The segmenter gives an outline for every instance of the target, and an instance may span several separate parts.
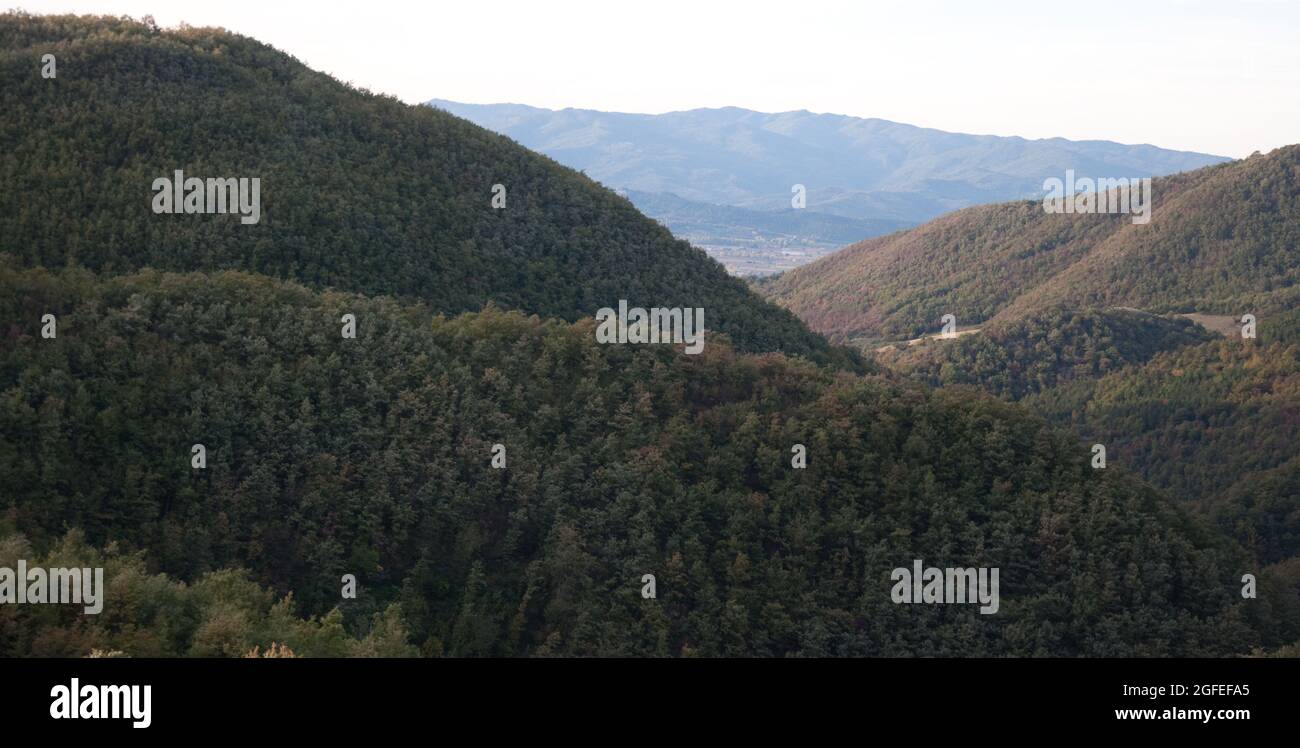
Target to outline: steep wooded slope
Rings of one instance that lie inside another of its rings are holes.
[[[486,303],[571,320],[627,299],[632,306],[705,307],[707,327],[726,333],[744,350],[780,350],[827,359],[829,346],[788,313],[763,301],[706,256],[583,175],[450,114],[350,88],[253,39],[214,29],[161,30],[130,20],[0,14],[0,250],[31,266],[61,267],[72,262],[105,273],[149,267],[182,271],[240,269],[325,287],[412,298],[448,313],[479,309]],[[153,179],[172,176],[176,169],[193,178],[260,178],[260,221],[246,226],[234,215],[161,215],[153,213]],[[55,54],[57,78],[42,78],[42,54]],[[505,208],[492,208],[494,184],[505,187]]]

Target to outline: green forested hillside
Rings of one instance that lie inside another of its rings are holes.
[[[1300,304],[1300,261],[1300,146],[1287,146],[1265,155],[1153,180],[1151,223],[1134,226],[1129,215],[1049,214],[1038,201],[968,208],[907,231],[862,242],[759,285],[770,298],[795,312],[813,328],[837,340],[884,341],[913,338],[939,328],[941,315],[953,314],[962,327],[1019,320],[1060,308],[1083,310],[1125,306],[1155,313],[1267,314]]]
[[[882,360],[933,386],[973,383],[1001,396],[1019,399],[1069,381],[1095,379],[1132,364],[1144,363],[1158,353],[1213,340],[1218,337],[1186,319],[1161,317],[1134,310],[1121,309],[1070,311],[1056,309],[1024,319],[990,325],[973,334],[952,340],[928,339],[925,344],[883,352]]]
[[[1241,600],[1239,576],[1254,567],[1244,554],[1122,470],[1092,471],[1083,445],[1020,408],[988,397],[832,372],[776,354],[742,355],[719,342],[690,357],[664,346],[596,345],[590,320],[575,325],[493,310],[448,320],[386,298],[326,293],[242,273],[97,277],[88,271],[3,270],[0,298],[8,325],[0,352],[0,485],[6,486],[3,534],[21,533],[36,550],[58,548],[70,526],[91,546],[143,551],[141,574],[162,573],[195,585],[190,593],[163,579],[140,587],[133,619],[39,630],[24,609],[3,624],[26,638],[59,638],[40,651],[156,651],[156,637],[171,636],[168,652],[240,651],[267,644],[294,621],[269,601],[292,590],[299,615],[324,617],[295,634],[301,646],[321,651],[319,627],[343,626],[358,652],[398,646],[387,632],[400,631],[424,654],[1075,655],[1225,654],[1296,641],[1286,597],[1269,577],[1260,600]],[[898,606],[889,601],[889,570],[918,558],[937,564],[1000,566],[1002,609],[983,617],[971,606]],[[339,600],[339,579],[356,573],[363,593],[354,601]],[[155,595],[190,616],[173,625],[156,615]],[[60,317],[57,339],[39,337],[39,316],[47,310]],[[199,441],[209,450],[206,470],[191,469],[190,446]],[[357,314],[359,338],[341,339],[339,316]],[[247,568],[251,586],[213,573],[226,567]],[[791,445],[807,445],[808,468],[791,468]],[[656,574],[658,598],[641,598],[641,577]],[[494,443],[506,445],[507,468],[489,467]],[[198,590],[223,589],[213,603]]]
[[[761,285],[765,293],[832,338],[880,348],[875,357],[899,373],[936,386],[968,384],[1027,405],[1086,440],[1106,445],[1110,464],[1132,470],[1193,508],[1250,549],[1259,563],[1285,566],[1300,553],[1294,541],[1300,508],[1293,486],[1300,408],[1300,145],[1154,181],[1152,222],[1135,226],[1128,215],[1048,214],[1037,201],[966,209],[906,232],[863,242]],[[1195,312],[1239,319],[1245,313],[1257,317],[1258,338],[1245,341],[1230,324],[1227,338],[1215,335],[1176,316]],[[953,314],[961,328],[980,331],[952,340],[929,339],[918,345],[878,346],[938,329],[943,314]]]
[[[250,580],[245,570],[225,569],[206,573],[189,584],[148,571],[145,552],[130,552],[113,542],[105,553],[87,545],[80,530],[72,530],[40,554],[22,534],[0,534],[0,566],[13,569],[20,559],[43,568],[102,567],[108,596],[99,615],[85,615],[75,606],[0,606],[0,656],[108,657],[127,656],[168,657],[189,656],[210,657],[296,656],[301,657],[409,657],[418,654],[402,621],[400,609],[395,604],[365,620],[353,620],[350,632],[338,607],[321,616],[301,616],[291,594],[280,597]]]
[[[253,39],[214,29],[161,30],[127,19],[28,16],[0,14],[0,249],[29,266],[62,267],[71,263],[111,274],[146,267],[183,271],[240,269],[325,287],[417,299],[450,313],[479,309],[486,303],[571,320],[627,299],[632,306],[705,307],[708,329],[726,332],[742,350],[779,350],[828,360],[829,347],[787,312],[762,301],[715,262],[583,175],[447,113],[350,88]],[[152,181],[178,170],[199,178],[254,177],[261,179],[261,221],[247,226],[231,215],[157,215],[152,212]],[[57,58],[57,78],[43,79],[41,57],[48,52]],[[505,208],[492,208],[493,186],[505,187]]]
[[[1300,452],[1300,311],[1260,319],[1257,339],[1224,338],[1159,354],[1143,365],[1128,367],[1096,379],[1083,379],[1035,395],[1023,401],[1054,421],[1107,445],[1115,460],[1134,469],[1178,499],[1196,503],[1216,517],[1235,517],[1224,527],[1269,563],[1300,554],[1293,535],[1300,518],[1300,496],[1284,488]],[[1260,494],[1266,484],[1279,490],[1267,498]]]
[[[1092,470],[1086,443],[1022,407],[963,386],[933,390],[895,376],[844,371],[865,368],[588,179],[451,116],[351,89],[255,41],[210,28],[166,31],[128,20],[0,16],[0,424],[0,566],[21,560],[106,567],[109,599],[100,617],[59,606],[0,606],[0,655],[237,655],[267,653],[317,655],[1229,655],[1300,641],[1299,564],[1284,560],[1294,537],[1285,505],[1242,488],[1201,519],[1134,474],[1163,475],[1120,452],[1114,469]],[[1121,362],[1163,365],[1160,351],[1198,333],[1154,322],[1154,344],[1108,316],[1069,320],[1072,342],[1044,368],[1020,367],[1005,386],[1052,393]],[[699,356],[673,346],[597,345],[592,311],[622,299],[645,306],[705,306],[710,338]],[[936,566],[1000,568],[1000,608],[995,616],[968,605],[897,605],[890,600],[891,570],[917,559]],[[235,215],[154,215],[151,180],[179,168],[192,176],[261,178],[261,221],[243,226]],[[1275,382],[1287,371],[1270,355],[1233,364]],[[1260,574],[1260,599],[1240,597],[1242,574]],[[1286,486],[1290,462],[1256,460]],[[58,56],[58,78],[40,77],[42,54]],[[931,302],[913,299],[898,307],[919,321]],[[507,208],[491,209],[492,184],[507,186]],[[356,315],[356,339],[341,336],[343,314]],[[807,447],[807,468],[791,465],[794,444]],[[656,576],[657,597],[642,598],[643,575]],[[341,595],[344,574],[357,577],[356,599]],[[1220,397],[1261,398],[1245,385]],[[193,467],[192,447],[203,445],[207,464]],[[495,444],[504,448],[505,467],[492,467]]]
[[[1253,473],[1238,481],[1227,489],[1208,498],[1204,509],[1221,529],[1236,539],[1262,563],[1275,564],[1300,559],[1300,455],[1277,467]]]
[[[969,384],[1027,405],[1085,440],[1106,445],[1110,465],[1134,470],[1175,499],[1193,507],[1252,552],[1262,565],[1300,557],[1300,496],[1295,489],[1295,472],[1300,460],[1300,310],[1259,318],[1256,339],[1214,335],[1185,320],[1114,309],[1101,312],[1054,312],[1004,324],[992,324],[979,333],[951,341],[937,340],[880,355],[879,359],[900,373],[936,386]]]

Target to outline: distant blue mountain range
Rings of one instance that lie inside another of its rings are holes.
[[[845,236],[864,238],[919,223],[959,207],[1041,196],[1043,180],[1074,170],[1079,177],[1140,177],[1165,175],[1230,160],[1221,156],[1102,141],[1079,141],[959,134],[881,120],[799,111],[770,114],[732,107],[646,115],[574,109],[553,110],[514,104],[475,105],[435,99],[430,104],[505,135],[628,195],[638,207],[682,236],[712,251],[729,247],[805,247],[816,253],[847,243]],[[804,211],[791,210],[792,186],[804,185],[807,197]]]

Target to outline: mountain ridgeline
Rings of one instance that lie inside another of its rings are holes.
[[[255,40],[218,30],[189,28],[165,31],[129,20],[9,15],[0,18],[0,239],[0,249],[27,265],[53,267],[73,264],[112,274],[147,267],[181,271],[239,269],[326,287],[419,300],[435,310],[451,313],[480,309],[486,303],[571,321],[626,298],[632,306],[704,307],[708,329],[724,333],[742,350],[779,350],[826,360],[835,354],[793,316],[762,301],[714,261],[584,176],[455,116],[350,88]],[[198,178],[259,178],[261,219],[251,226],[230,215],[176,216],[154,214],[152,183],[177,171]],[[57,77],[42,77],[42,54],[55,54]],[[493,209],[496,194],[504,197],[504,207]]]
[[[0,16],[2,98],[0,239],[0,564],[103,565],[109,578],[100,616],[57,605],[0,605],[0,655],[263,656],[555,655],[742,656],[1223,656],[1272,650],[1300,639],[1293,566],[1261,563],[1236,528],[1279,518],[1279,507],[1245,491],[1215,522],[1200,519],[1126,469],[1092,470],[1085,443],[1022,406],[970,389],[932,389],[889,373],[845,371],[829,344],[593,182],[452,116],[352,90],[254,41],[209,28],[165,31],[129,20]],[[618,301],[706,307],[719,334],[696,356],[671,345],[601,344],[590,312]],[[230,216],[153,214],[151,181],[179,167],[194,176],[262,178],[260,222]],[[925,565],[1001,571],[996,614],[965,604],[903,604],[892,597],[894,568]],[[1241,598],[1242,574],[1259,574],[1259,599]],[[38,74],[46,51],[59,57],[57,79]],[[490,208],[495,183],[506,184],[506,209]],[[1162,355],[1124,341],[1124,357]],[[1283,464],[1267,486],[1294,483]],[[1268,541],[1280,554],[1291,536],[1278,531]],[[350,313],[356,337],[340,332]]]
[[[470,104],[434,99],[429,104],[506,135],[627,194],[638,208],[703,248],[737,274],[763,276],[803,264],[847,243],[888,233],[973,205],[1041,195],[1045,176],[1064,176],[1067,168],[1095,174],[1143,177],[1176,173],[1224,161],[1221,157],[1103,141],[1041,140],[945,132],[882,120],[800,111],[765,113],[734,107],[651,114],[616,113],[569,108],[558,111],[514,104]],[[803,204],[791,206],[795,190]]]
[[[1064,176],[1066,168],[1093,174],[1142,177],[1171,174],[1225,161],[1224,157],[1103,141],[1042,140],[946,132],[883,120],[801,111],[767,113],[732,107],[651,114],[618,113],[569,108],[558,111],[514,104],[476,105],[436,99],[427,103],[502,133],[614,187],[646,193],[670,193],[689,201],[764,210],[789,209],[792,184],[804,184],[808,191],[808,210],[855,219],[917,223],[962,207],[1039,195],[1046,176]]]

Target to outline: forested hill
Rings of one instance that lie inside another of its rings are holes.
[[[1287,559],[1300,572],[1300,493],[1294,489],[1300,472],[1300,309],[1260,318],[1257,339],[1226,336],[1157,353],[1143,364],[1115,368],[1103,376],[1085,377],[1031,395],[1024,402],[1053,421],[1081,435],[1107,444],[1116,461],[1132,468],[1176,498],[1194,503],[1266,564]]]
[[[236,655],[288,647],[299,654],[807,656],[840,655],[1219,656],[1276,648],[1300,639],[1292,571],[1274,570],[1124,468],[1092,470],[1086,443],[1019,406],[972,390],[930,389],[886,375],[859,376],[786,354],[834,355],[824,341],[591,181],[454,117],[352,90],[248,39],[213,30],[162,31],[130,21],[5,16],[0,27],[0,448],[0,566],[27,559],[101,565],[111,574],[102,616],[55,605],[0,605],[0,655]],[[598,344],[590,312],[622,299],[638,305],[705,306],[714,336],[697,356],[675,346]],[[181,167],[191,176],[261,178],[261,219],[244,225],[237,215],[155,215],[151,182]],[[891,600],[891,570],[912,565],[1001,570],[998,613],[963,604],[905,605]],[[1279,509],[1242,494],[1219,526],[1241,513],[1273,521]],[[1083,369],[1090,352],[1084,345],[1043,376]],[[1158,357],[1157,347],[1123,340],[1124,358]],[[1259,598],[1240,596],[1244,573],[1259,574]],[[507,208],[491,209],[492,184],[507,186]],[[41,77],[42,55],[56,55],[58,77]],[[1289,529],[1270,535],[1280,554],[1293,543]],[[1080,330],[1109,329],[1113,320],[1081,321]],[[356,597],[340,594],[344,576],[355,575]],[[355,338],[340,333],[346,314],[355,315]],[[655,575],[657,595],[643,598],[645,575]],[[1294,475],[1277,471],[1268,485],[1291,485]]]
[[[986,325],[978,334],[962,336],[954,340],[928,339],[923,345],[882,347],[877,353],[888,365],[932,386],[959,384],[979,385],[994,394],[1017,400],[1067,382],[1097,379],[1129,365],[1142,364],[1158,354],[1214,340],[1219,336],[1182,317],[1167,318],[1129,309],[1068,311],[1058,309],[1024,318]],[[1271,333],[1274,323],[1270,317],[1268,328]]]
[[[570,324],[491,309],[448,320],[393,301],[310,289],[245,273],[93,275],[85,270],[12,269],[0,264],[0,313],[8,326],[0,344],[0,563],[14,557],[94,558],[101,547],[113,574],[110,603],[93,621],[55,605],[0,607],[0,654],[84,654],[96,647],[131,654],[238,654],[280,642],[301,653],[677,655],[1165,656],[1243,654],[1300,638],[1292,594],[1263,569],[1258,600],[1241,599],[1240,575],[1258,571],[1246,554],[1124,470],[1092,470],[1086,445],[1019,407],[987,396],[833,372],[780,354],[742,355],[720,342],[691,357],[669,346],[598,345],[591,320]],[[938,566],[989,566],[1001,569],[999,611],[986,616],[970,605],[902,605],[890,601],[891,571],[916,559]],[[337,319],[346,311],[360,319],[357,339],[341,339]],[[38,320],[48,310],[60,318],[57,338],[41,338]],[[339,579],[355,573],[362,594],[341,601]],[[646,573],[657,577],[657,597],[641,597]],[[206,467],[193,469],[194,443],[206,447]],[[807,466],[791,464],[795,444],[806,446]],[[504,467],[492,468],[494,443],[504,446]]]
[[[487,303],[571,321],[626,298],[632,306],[705,307],[707,324],[747,351],[776,350],[826,359],[829,346],[789,313],[763,301],[715,262],[586,177],[453,115],[352,88],[250,38],[214,29],[163,30],[126,19],[31,16],[0,14],[0,249],[29,266],[61,267],[72,263],[109,274],[147,267],[188,271],[239,269],[324,287],[418,299],[436,310],[454,313],[482,308]],[[191,178],[260,178],[260,220],[246,225],[235,215],[157,215],[152,211],[153,181],[179,170]],[[42,76],[45,54],[55,56],[55,78]],[[494,185],[504,186],[505,208],[493,208]]]
[[[1051,214],[1037,201],[968,208],[907,231],[867,240],[762,284],[766,294],[833,339],[877,341],[909,339],[939,328],[942,315],[953,314],[960,327],[978,326],[990,320],[1009,321],[1064,308],[1079,310],[1125,306],[1156,313],[1177,312],[1261,315],[1293,307],[1300,298],[1300,146],[1291,146],[1246,159],[1152,181],[1153,208],[1149,225],[1133,225],[1131,215]]]

